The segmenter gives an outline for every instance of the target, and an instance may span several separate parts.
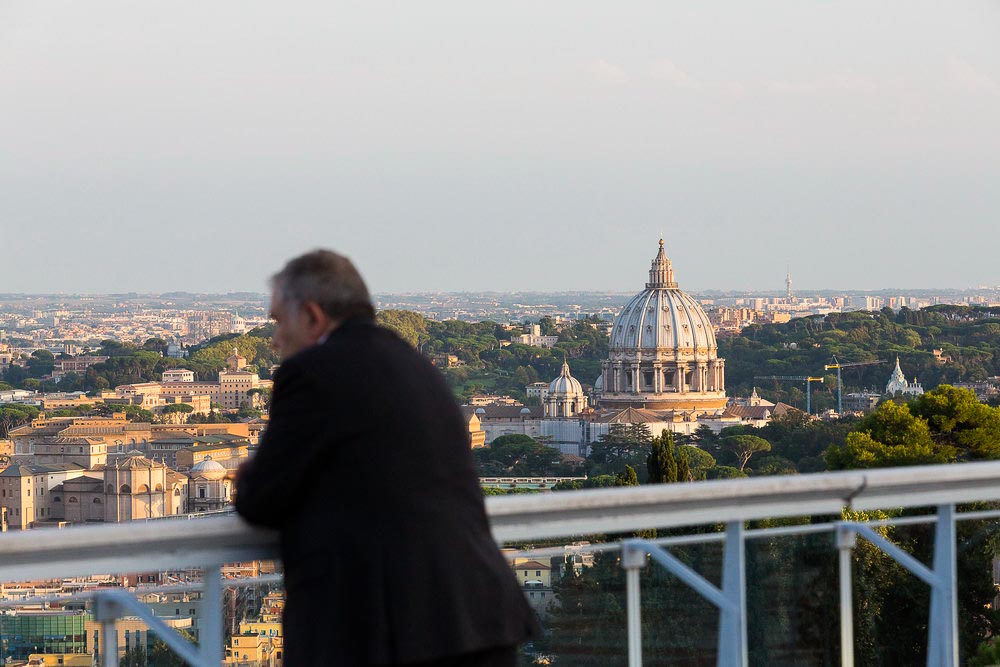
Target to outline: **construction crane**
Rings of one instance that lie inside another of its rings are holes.
[[[806,386],[806,410],[807,414],[811,414],[811,382],[823,382],[824,379],[819,377],[773,375],[771,376],[755,376],[755,380],[766,380],[789,381],[804,382]]]
[[[856,367],[886,363],[885,360],[881,360],[862,362],[851,362],[842,364],[838,362],[836,356],[832,356],[833,363],[824,366],[824,370],[837,369],[837,413],[842,415],[842,384],[841,369],[845,368]]]

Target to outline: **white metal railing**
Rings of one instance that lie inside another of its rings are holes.
[[[871,542],[928,584],[932,592],[929,630],[928,665],[951,667],[957,664],[955,521],[999,518],[1000,512],[955,513],[955,504],[1000,500],[1000,462],[959,464],[575,491],[486,498],[486,505],[496,539],[507,544],[599,533],[627,533],[643,529],[725,524],[725,532],[592,545],[592,550],[621,549],[626,578],[629,665],[641,665],[639,570],[651,561],[666,568],[720,609],[718,664],[739,666],[747,664],[745,542],[752,538],[830,531],[840,552],[840,605],[842,665],[853,665],[850,553],[858,536]],[[105,642],[116,636],[113,623],[124,614],[139,615],[192,665],[218,665],[222,654],[220,567],[227,562],[278,558],[277,534],[249,527],[238,516],[207,517],[194,523],[185,520],[127,523],[7,533],[0,538],[0,581],[18,581],[119,572],[143,572],[191,567],[205,568],[203,587],[206,608],[198,651],[177,645],[178,636],[141,610],[134,597],[121,590],[91,592],[98,620],[105,624]],[[937,506],[937,515],[870,523],[836,521],[822,524],[746,530],[744,524],[752,520],[841,514],[843,509],[862,510]],[[936,523],[933,566],[922,565],[871,528],[874,523],[919,523]],[[724,544],[722,588],[717,588],[672,556],[664,547],[674,544],[720,541]],[[117,653],[110,644],[101,651],[106,665],[117,663]]]

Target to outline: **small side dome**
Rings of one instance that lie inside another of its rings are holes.
[[[529,415],[531,414],[531,410],[529,408],[525,407],[519,411],[521,415]]]
[[[486,411],[484,408],[480,407],[475,410],[475,414],[481,416],[486,415]]]
[[[227,472],[225,467],[208,457],[190,468],[190,477],[200,477],[209,480],[218,480],[224,478]]]
[[[602,372],[598,377],[593,384],[594,390],[595,392],[599,392],[603,391],[604,387],[604,377]]]
[[[564,361],[561,374],[550,383],[548,392],[550,397],[562,395],[579,395],[583,393],[582,385],[578,380],[571,375],[568,363]]]

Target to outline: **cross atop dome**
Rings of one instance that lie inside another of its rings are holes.
[[[649,272],[649,281],[646,285],[647,289],[653,288],[670,289],[677,289],[678,286],[675,280],[671,262],[666,255],[664,247],[664,241],[661,237],[659,241],[659,249],[657,254],[651,264],[651,268]]]

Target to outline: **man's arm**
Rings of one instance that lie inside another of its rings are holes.
[[[324,399],[307,374],[293,364],[287,364],[281,368],[276,381],[272,401],[271,416],[256,456],[242,466],[236,482],[235,508],[250,523],[278,528],[301,496],[300,492],[311,480],[311,476],[320,464],[327,464],[334,453],[334,435],[332,431],[334,405]]]

